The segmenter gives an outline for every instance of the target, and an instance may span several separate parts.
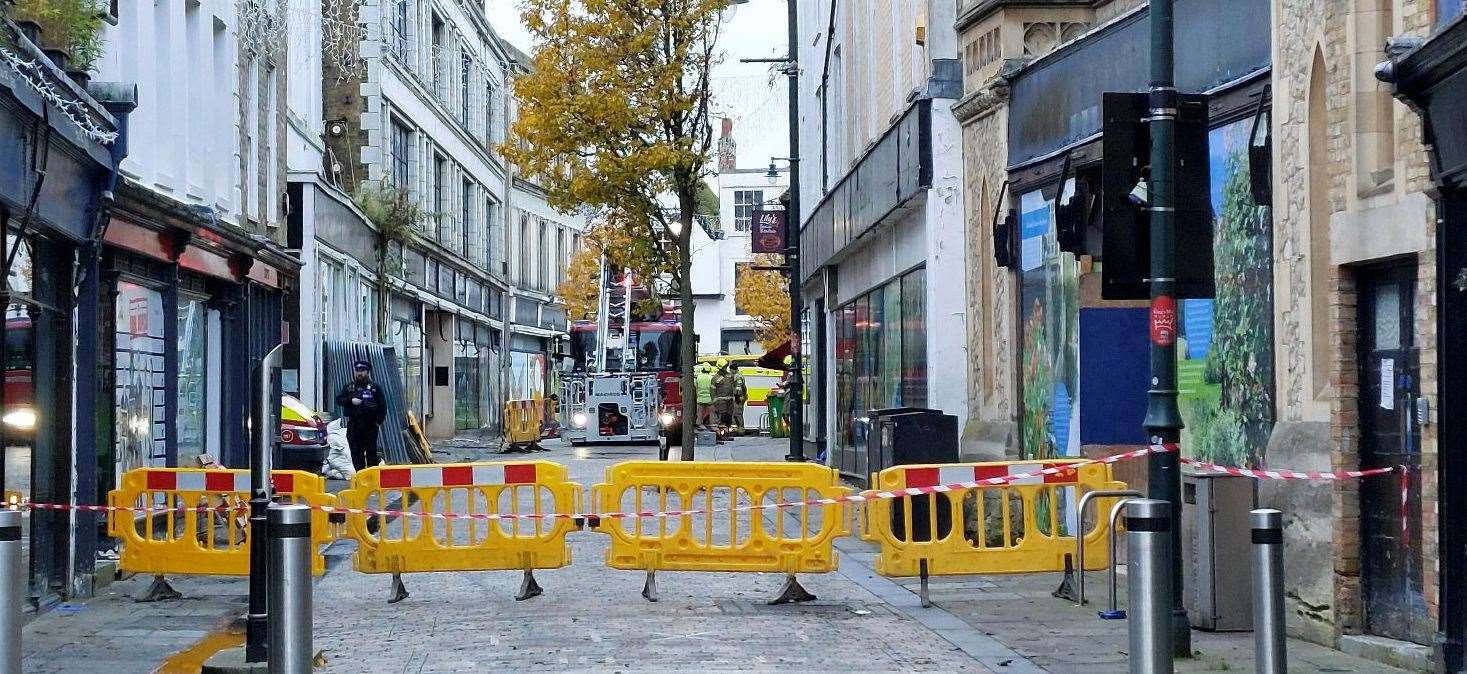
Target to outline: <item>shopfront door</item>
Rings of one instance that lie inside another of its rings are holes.
[[[1420,388],[1417,348],[1413,336],[1416,263],[1412,260],[1406,263],[1362,270],[1358,276],[1360,457],[1362,467],[1405,466],[1407,472],[1367,479],[1361,483],[1361,569],[1366,631],[1370,634],[1428,644],[1435,627],[1430,622],[1423,590],[1423,568],[1421,552],[1420,439],[1415,417]]]

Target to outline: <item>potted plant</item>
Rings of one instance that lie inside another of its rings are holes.
[[[41,25],[35,21],[30,19],[17,17],[15,22],[21,33],[28,41],[35,45],[39,45],[41,41],[41,35],[42,29]]]
[[[82,71],[89,71],[101,55],[103,46],[101,33],[102,15],[96,0],[15,0],[10,14],[18,25],[34,24],[39,38],[44,37],[42,47],[57,66],[64,70],[69,68]]]

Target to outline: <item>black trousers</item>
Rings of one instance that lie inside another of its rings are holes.
[[[360,471],[366,468],[378,465],[380,462],[377,445],[378,439],[378,427],[373,424],[363,424],[359,426],[348,426],[347,437],[353,464],[356,470]]]

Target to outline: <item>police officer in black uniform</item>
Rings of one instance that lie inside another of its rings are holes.
[[[354,375],[337,396],[336,403],[341,407],[346,418],[347,437],[355,469],[359,471],[380,464],[377,447],[379,425],[385,420],[387,401],[380,387],[371,381],[371,364],[364,359],[354,363]]]

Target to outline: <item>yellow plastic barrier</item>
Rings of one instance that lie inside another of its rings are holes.
[[[510,445],[530,445],[538,443],[542,436],[544,405],[540,399],[506,401],[503,414],[504,422],[503,442]]]
[[[540,593],[530,574],[531,569],[561,568],[572,560],[565,536],[580,525],[568,517],[542,517],[549,514],[579,513],[581,486],[569,480],[565,466],[545,461],[442,464],[423,466],[377,466],[357,472],[350,488],[337,496],[346,508],[413,513],[407,516],[348,513],[350,534],[359,542],[353,565],[360,572],[394,574],[393,597],[405,596],[399,574],[413,572],[496,570],[525,570],[526,580],[521,599]],[[441,519],[431,515],[454,515]]]
[[[631,461],[607,467],[605,483],[593,487],[597,530],[611,536],[606,562],[610,568],[648,571],[648,583],[642,594],[655,601],[653,574],[657,570],[785,573],[793,579],[793,574],[832,572],[838,564],[832,541],[849,532],[847,503],[802,504],[810,500],[839,498],[851,492],[840,484],[837,471],[814,464],[763,462],[689,462]],[[663,517],[637,516],[637,513],[680,512]],[[799,504],[775,508],[776,503]]]
[[[119,487],[108,494],[108,504],[120,508],[152,508],[150,512],[131,510],[112,510],[108,517],[108,535],[124,542],[118,565],[122,571],[160,575],[249,575],[248,501],[250,496],[250,478],[248,470],[163,468],[139,468],[123,474]],[[278,502],[302,503],[320,507],[335,505],[335,498],[326,491],[323,477],[302,471],[275,471],[272,476],[275,497]],[[312,515],[312,536],[318,547],[333,540],[327,512],[317,509]],[[312,560],[313,573],[324,573],[324,557],[317,551]]]
[[[1036,461],[897,466],[875,474],[873,483],[877,491],[966,483],[994,477],[1032,473],[1047,468],[1079,463],[1073,470],[1053,475],[1042,475],[1005,485],[866,501],[861,538],[880,544],[875,567],[880,575],[892,577],[1061,571],[1076,549],[1075,531],[1084,530],[1085,568],[1093,570],[1105,569],[1110,558],[1104,525],[1097,524],[1115,499],[1094,499],[1099,518],[1091,514],[1089,527],[1082,526],[1082,515],[1074,510],[1081,495],[1092,490],[1123,489],[1125,484],[1111,480],[1111,466],[1074,459]]]

